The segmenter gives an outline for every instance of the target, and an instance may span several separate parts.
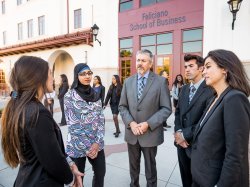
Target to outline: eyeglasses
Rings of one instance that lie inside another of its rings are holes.
[[[86,75],[90,76],[94,73],[91,71],[87,71],[89,72],[82,72],[78,73],[78,76],[88,76]]]

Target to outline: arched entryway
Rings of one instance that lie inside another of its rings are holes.
[[[52,70],[53,75],[55,82],[55,87],[57,92],[60,82],[60,76],[61,74],[65,74],[68,78],[69,84],[71,85],[73,81],[73,75],[74,63],[73,59],[70,54],[65,51],[61,50],[58,50],[52,54],[48,60],[49,64],[50,62],[50,67]]]

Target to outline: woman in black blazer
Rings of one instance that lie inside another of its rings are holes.
[[[205,59],[205,68],[203,73],[207,85],[211,86],[216,90],[216,95],[211,102],[200,121],[193,138],[192,152],[191,157],[191,169],[194,183],[192,187],[249,187],[249,167],[248,152],[250,120],[250,104],[247,97],[250,95],[250,87],[246,73],[242,64],[238,58],[233,52],[224,50],[213,50],[215,51],[210,51]]]
[[[104,105],[104,109],[105,109],[109,101],[111,109],[113,116],[113,120],[115,125],[116,131],[117,132],[113,133],[115,136],[117,138],[121,132],[120,131],[118,117],[119,112],[118,107],[120,100],[122,88],[122,85],[120,81],[120,77],[117,75],[113,75],[112,78],[112,83],[109,88],[108,92],[105,99]]]
[[[49,93],[53,91],[53,78],[47,62],[40,58],[29,56],[23,56],[15,63],[10,76],[10,83],[13,90],[11,93],[11,97],[3,113],[2,120],[2,126],[1,130],[2,138],[1,142],[5,160],[12,168],[19,166],[19,171],[14,186],[17,187],[63,187],[65,184],[82,186],[81,177],[83,174],[79,172],[75,164],[65,153],[64,146],[60,129],[55,122],[50,112],[43,106],[41,102],[46,92]]]

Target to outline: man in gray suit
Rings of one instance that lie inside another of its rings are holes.
[[[136,65],[138,73],[126,79],[124,83],[119,106],[119,110],[123,121],[125,125],[125,141],[127,141],[129,161],[131,182],[130,187],[139,187],[139,178],[140,166],[141,152],[143,153],[145,162],[145,172],[147,183],[147,187],[157,187],[157,177],[156,162],[155,158],[157,153],[157,146],[164,142],[163,128],[163,124],[172,112],[169,91],[167,87],[166,79],[150,71],[153,64],[153,54],[148,50],[142,50],[137,52],[136,57]]]

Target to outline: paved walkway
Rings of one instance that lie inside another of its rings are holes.
[[[106,120],[105,135],[105,142],[106,166],[105,187],[128,187],[130,182],[127,146],[124,140],[124,126],[121,121],[121,118],[119,118],[121,130],[121,135],[117,138],[114,137],[113,133],[115,130],[112,118],[112,116],[109,106],[104,111],[105,116]],[[173,115],[172,114],[168,120],[168,124],[172,126],[171,128],[164,132],[165,142],[158,147],[157,161],[158,179],[158,187],[181,187],[181,181],[179,171],[179,167],[177,163],[177,158],[176,149],[173,144]],[[12,187],[14,181],[17,174],[17,169],[11,169],[3,160],[3,155],[0,149],[0,187]],[[86,171],[85,174],[84,183],[85,187],[90,187],[92,183],[92,179],[93,173],[90,165],[87,161]],[[141,169],[140,184],[142,187],[146,186],[144,163],[144,161],[142,158],[141,165]],[[56,99],[55,106],[55,111],[54,118],[58,123],[61,118],[61,114],[58,101]],[[67,126],[61,127],[64,140],[66,140]]]

